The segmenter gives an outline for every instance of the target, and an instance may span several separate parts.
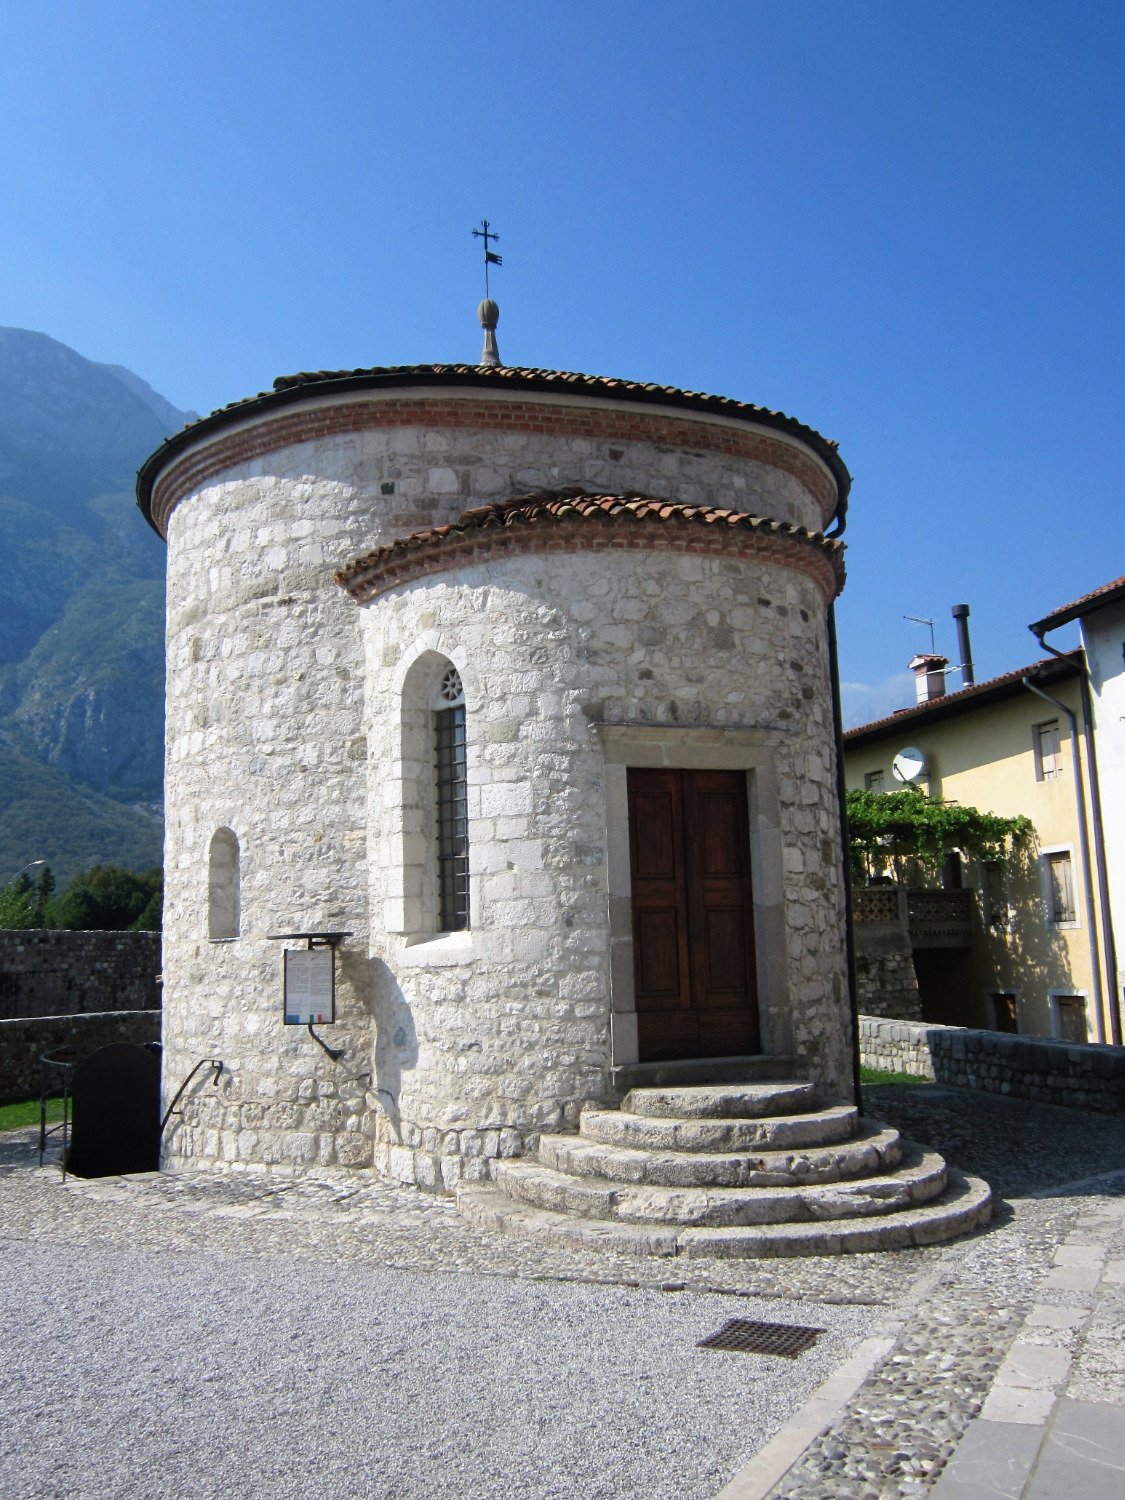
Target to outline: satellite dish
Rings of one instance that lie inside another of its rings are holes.
[[[892,763],[892,774],[899,782],[910,784],[918,780],[926,771],[926,762],[922,751],[914,747],[906,747],[895,756]]]

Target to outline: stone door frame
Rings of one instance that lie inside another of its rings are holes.
[[[603,752],[611,955],[609,1065],[615,1067],[638,1062],[639,1052],[635,994],[627,767],[666,767],[687,770],[740,770],[746,774],[754,906],[754,931],[762,1052],[768,1055],[790,1052],[792,1041],[784,902],[784,880],[776,746],[784,731],[767,730],[596,725]]]

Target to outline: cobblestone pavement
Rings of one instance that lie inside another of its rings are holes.
[[[928,1281],[919,1276],[904,1298],[905,1323],[894,1348],[850,1400],[837,1419],[770,1492],[771,1500],[888,1500],[925,1493],[936,1482],[970,1423],[979,1413],[1063,1240],[1108,1197],[1125,1195],[1125,1120],[935,1086],[868,1089],[868,1107],[917,1139],[935,1146],[960,1166],[989,1180],[1001,1201],[992,1228],[947,1250]]]
[[[261,1172],[218,1174],[194,1172],[60,1183],[57,1168],[36,1169],[32,1131],[0,1136],[0,1241],[199,1250],[441,1273],[464,1272],[517,1279],[576,1281],[869,1306],[898,1333],[897,1344],[848,1403],[829,1432],[814,1442],[771,1493],[779,1500],[826,1496],[871,1500],[922,1494],[933,1484],[967,1426],[978,1412],[1053,1256],[1081,1213],[1125,1187],[1125,1120],[924,1084],[867,1090],[867,1109],[970,1172],[986,1177],[1001,1200],[993,1227],[953,1246],[869,1255],[791,1260],[694,1262],[688,1271],[675,1261],[644,1260],[490,1236],[459,1218],[451,1200],[378,1184],[356,1173],[328,1172],[300,1179]]]

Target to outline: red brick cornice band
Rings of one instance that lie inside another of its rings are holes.
[[[713,555],[781,564],[802,572],[817,584],[827,604],[842,590],[845,576],[842,543],[801,527],[735,512],[662,500],[634,493],[607,495],[566,488],[468,510],[452,525],[427,529],[377,549],[343,567],[334,578],[358,603],[365,603],[391,589],[427,575],[518,554],[627,549]]]
[[[594,400],[577,406],[530,398],[448,397],[436,389],[434,395],[401,395],[292,408],[246,427],[225,432],[202,447],[189,448],[160,471],[151,490],[151,523],[166,537],[169,514],[183,497],[231,468],[296,444],[350,432],[401,427],[463,429],[609,440],[637,440],[660,446],[727,455],[756,461],[794,476],[816,501],[827,524],[837,510],[837,483],[812,456],[797,446],[741,424],[693,420],[691,415],[615,408]]]

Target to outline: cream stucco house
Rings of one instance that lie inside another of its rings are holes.
[[[1096,722],[1085,685],[1086,657],[1079,652],[1049,656],[1028,666],[950,693],[945,691],[945,657],[916,657],[917,701],[912,707],[849,731],[843,736],[846,786],[880,792],[898,789],[894,763],[904,750],[917,751],[907,771],[928,795],[1007,816],[1026,815],[1035,827],[1033,842],[1002,863],[948,861],[943,878],[946,910],[924,912],[919,900],[910,938],[923,1020],[1073,1040],[1120,1041],[1120,977],[1115,973],[1107,878],[1112,840],[1103,827]],[[856,893],[855,910],[862,919],[866,894]],[[1100,696],[1103,722],[1109,717],[1107,691]]]

